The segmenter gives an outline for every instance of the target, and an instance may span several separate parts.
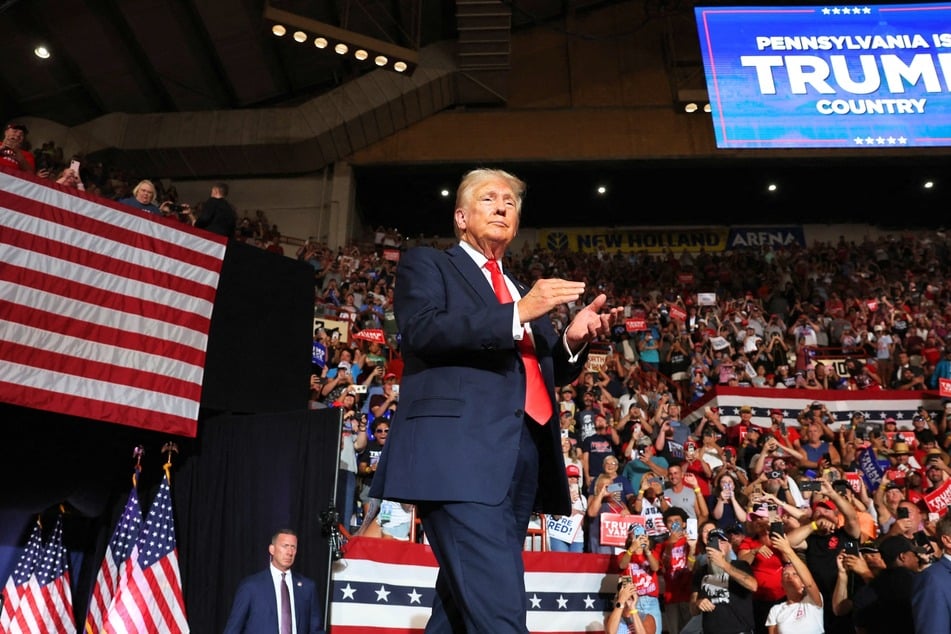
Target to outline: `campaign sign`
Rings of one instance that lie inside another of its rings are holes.
[[[574,542],[578,532],[581,528],[583,517],[581,513],[568,516],[558,516],[548,515],[546,521],[546,530],[549,538],[558,540],[569,544]]]
[[[935,490],[929,493],[924,494],[924,498],[930,512],[937,513],[942,516],[946,513],[949,505],[951,505],[951,480],[946,480]]]
[[[951,398],[951,379],[939,378],[939,396],[943,398]]]
[[[874,148],[951,145],[951,4],[927,4],[697,7],[695,12],[717,145],[721,148]]]
[[[626,515],[611,513],[602,513],[600,516],[600,539],[601,545],[606,545],[616,546],[622,548],[626,546],[626,539],[632,525],[636,524],[642,526],[646,533],[646,518],[638,515]]]
[[[625,320],[625,327],[628,332],[632,332],[643,331],[647,330],[646,319],[640,318],[629,318]]]

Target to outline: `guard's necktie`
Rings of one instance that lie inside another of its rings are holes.
[[[526,374],[526,388],[525,411],[533,420],[543,425],[547,423],[553,414],[551,399],[541,373],[534,346],[528,333],[524,333],[522,338],[516,342],[521,355]],[[489,259],[484,266],[490,271],[492,285],[496,296],[500,303],[513,303],[513,299],[508,289],[503,276],[496,260]]]
[[[281,572],[281,613],[280,634],[292,634],[293,630],[292,623],[292,617],[290,595],[285,577],[287,572]]]

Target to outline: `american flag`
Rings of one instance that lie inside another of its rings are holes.
[[[227,240],[199,230],[87,194],[0,169],[0,359],[0,402],[195,437],[210,321]]]
[[[6,582],[2,594],[3,604],[0,613],[0,632],[9,633],[14,616],[18,609],[22,597],[27,590],[28,584],[43,553],[42,536],[42,529],[39,519],[37,519],[24,550],[13,572]]]
[[[333,634],[398,634],[422,632],[429,617],[438,569],[430,548],[419,544],[354,536],[346,545],[345,558],[333,563],[330,623]],[[580,632],[603,632],[604,615],[612,609],[618,576],[613,556],[575,553],[525,552],[523,556],[526,568],[525,580],[528,603],[527,627],[532,633],[561,634]]]
[[[106,613],[118,587],[120,574],[131,554],[142,527],[142,514],[136,486],[134,483],[122,514],[115,528],[99,571],[88,607],[85,625],[85,634],[97,634],[101,632]]]
[[[72,606],[72,599],[66,547],[63,542],[62,523],[62,516],[59,516],[49,542],[46,546],[23,595],[10,625],[9,634],[35,634],[39,632],[55,632],[59,634],[74,634],[76,630]]]
[[[190,632],[186,617],[177,552],[169,476],[167,472],[151,506],[135,545],[120,574],[119,585],[106,617],[103,632],[111,634],[185,634]]]

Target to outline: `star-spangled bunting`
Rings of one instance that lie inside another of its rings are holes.
[[[97,634],[101,631],[107,610],[112,601],[120,581],[120,573],[124,568],[140,533],[142,524],[142,514],[136,485],[134,484],[129,494],[126,504],[112,535],[104,558],[101,564],[89,603],[84,630],[86,634]]]
[[[357,537],[348,542],[344,560],[335,565],[332,582],[331,628],[334,634],[372,634],[377,631],[388,634],[422,632],[431,609],[437,571],[436,562],[428,546]],[[612,556],[568,553],[526,552],[524,556],[526,569],[525,580],[528,603],[528,630],[535,633],[602,632],[605,613],[611,610],[618,580]]]
[[[135,545],[120,574],[119,586],[107,614],[103,632],[111,634],[185,634],[190,632],[186,617],[178,560],[169,476],[167,471],[150,509]]]
[[[2,611],[0,611],[0,632],[9,632],[14,615],[17,611],[22,597],[27,590],[27,586],[43,553],[42,538],[42,528],[38,518],[29,537],[27,544],[16,565],[13,572],[6,582],[2,594],[3,602]]]
[[[832,420],[832,424],[850,422],[853,412],[862,412],[867,423],[880,424],[888,417],[895,418],[900,428],[912,429],[912,420],[917,413],[918,406],[923,404],[934,420],[943,415],[943,407],[940,399],[912,391],[878,390],[847,391],[843,390],[798,390],[767,388],[761,389],[719,387],[708,397],[691,404],[690,409],[683,414],[683,422],[690,424],[702,417],[705,406],[718,407],[721,419],[726,424],[734,424],[739,418],[740,408],[746,404],[752,408],[753,422],[763,426],[769,426],[769,411],[774,408],[783,410],[785,425],[798,426],[797,417],[799,412],[815,401],[825,405]]]

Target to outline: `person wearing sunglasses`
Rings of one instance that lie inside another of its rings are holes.
[[[363,481],[360,498],[364,506],[364,521],[357,534],[363,536],[387,538],[408,541],[410,537],[410,530],[415,519],[413,515],[414,508],[412,504],[397,502],[385,499],[380,500],[370,497],[369,492],[379,459],[389,435],[390,424],[384,419],[375,420],[372,429],[374,440],[369,443],[358,459],[358,472]]]

